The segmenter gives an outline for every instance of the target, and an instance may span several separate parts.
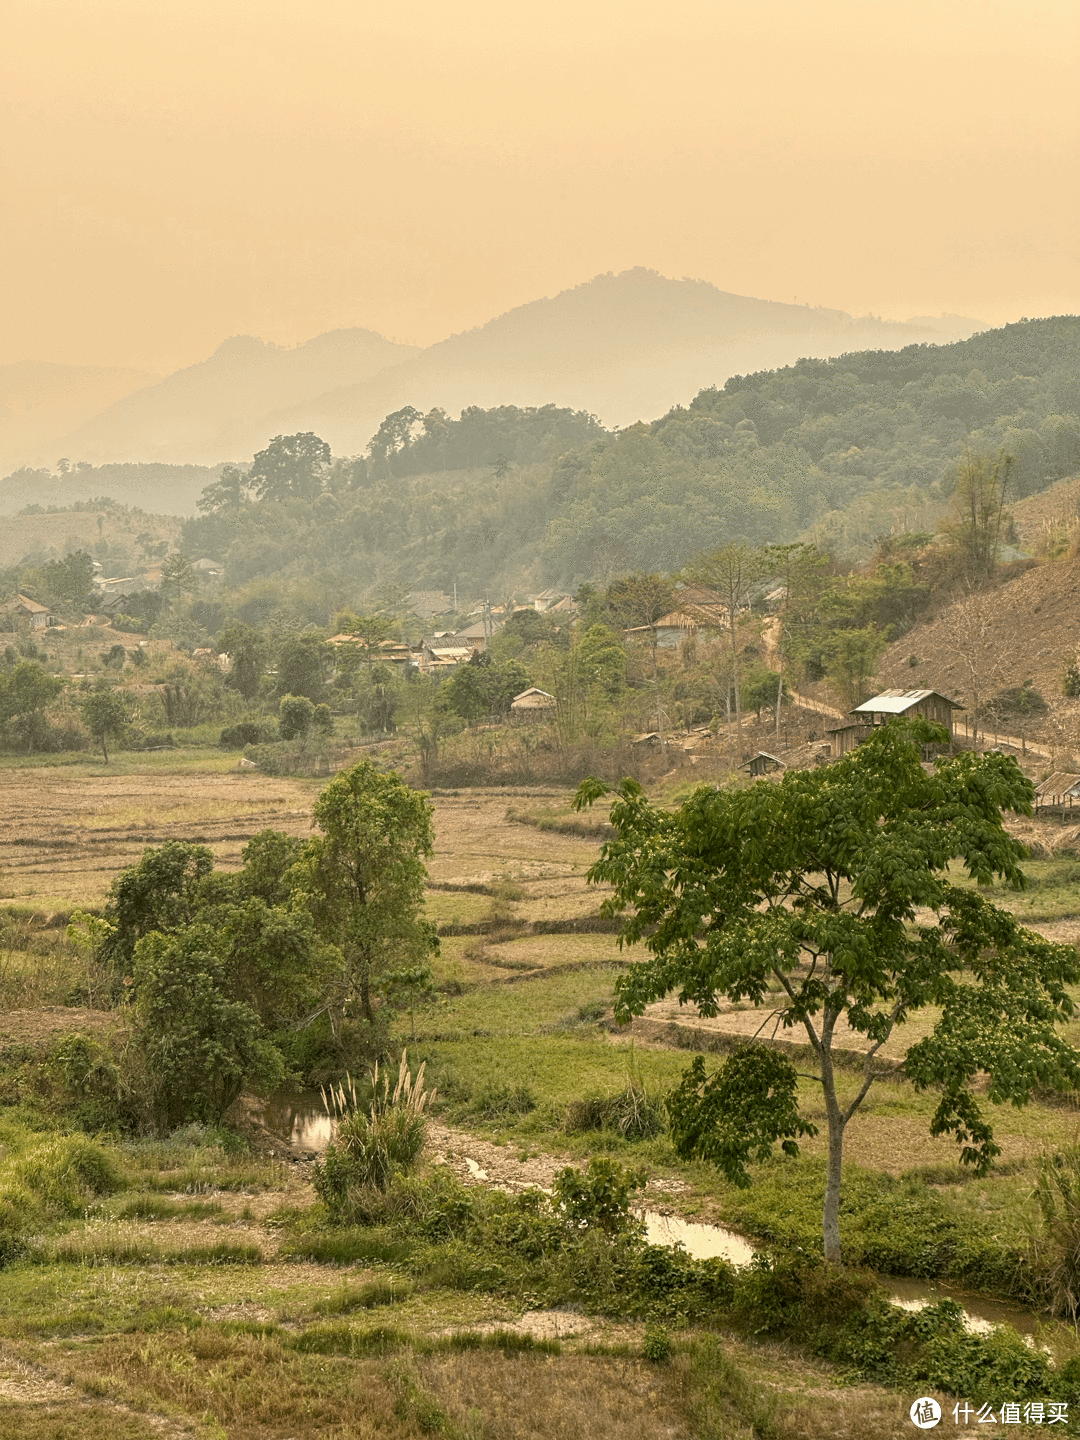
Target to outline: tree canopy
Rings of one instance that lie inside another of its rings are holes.
[[[312,814],[321,833],[304,848],[302,892],[321,934],[340,948],[343,960],[339,991],[327,1003],[343,1017],[356,1002],[366,1023],[373,1024],[380,987],[392,982],[400,989],[402,973],[415,975],[418,985],[426,975],[427,959],[439,947],[434,927],[421,918],[426,871],[423,861],[434,851],[431,806],[425,794],[411,789],[395,773],[384,774],[366,759],[336,777],[319,795]]]
[[[617,1016],[624,1020],[670,992],[712,1017],[725,1000],[763,1007],[763,1029],[803,1032],[815,1056],[828,1133],[828,1162],[822,1226],[826,1259],[840,1259],[839,1211],[844,1130],[884,1067],[879,1056],[896,1028],[929,1006],[940,1012],[932,1033],[909,1048],[903,1069],[915,1086],[939,1095],[930,1133],[955,1135],[963,1162],[983,1173],[1000,1150],[974,1077],[989,1074],[988,1101],[1024,1105],[1037,1087],[1074,1088],[1080,1084],[1080,1057],[1056,1029],[1073,1011],[1067,987],[1080,979],[1076,947],[1049,943],[985,898],[978,888],[997,878],[1022,889],[1024,847],[1005,830],[1002,812],[1030,813],[1032,789],[1011,757],[962,753],[923,769],[919,745],[947,740],[946,731],[925,722],[892,721],[834,764],[729,792],[702,786],[673,813],[650,804],[637,784],[624,780],[610,813],[617,837],[605,845],[588,878],[614,886],[605,913],[624,915],[621,942],[642,944],[651,954],[617,980]],[[746,1165],[780,1141],[790,1154],[813,1127],[798,1109],[796,1077],[786,1056],[751,1045],[735,1051],[710,1079],[699,1059],[668,1106],[677,1149],[714,1160],[735,1183],[749,1183]],[[863,1080],[854,1098],[842,1105],[834,1071],[839,1047],[863,1052]],[[607,788],[592,780],[578,790],[579,807],[598,799]]]

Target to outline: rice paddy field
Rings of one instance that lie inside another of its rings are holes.
[[[112,1179],[92,1187],[0,1267],[0,1440],[127,1440],[187,1436],[202,1440],[292,1440],[443,1435],[468,1440],[640,1440],[653,1437],[782,1440],[909,1435],[911,1395],[853,1379],[850,1366],[814,1356],[787,1338],[665,1314],[659,1351],[656,1320],[638,1310],[554,1305],[538,1293],[482,1284],[447,1253],[420,1263],[387,1245],[333,1255],[298,1244],[318,1213],[310,1164],[251,1119],[251,1105],[237,1115],[243,1139],[191,1127],[167,1139],[97,1137]],[[784,1230],[813,1245],[813,1189],[824,1152],[822,1135],[807,1141],[797,1165],[758,1167],[751,1192],[735,1191],[705,1165],[680,1163],[663,1131],[629,1137],[598,1117],[631,1087],[656,1105],[680,1077],[691,1049],[717,1050],[760,1025],[761,1016],[732,1007],[707,1025],[669,1005],[622,1029],[612,1021],[613,982],[632,956],[597,918],[602,896],[584,880],[602,839],[602,817],[571,817],[567,792],[542,788],[435,795],[436,846],[425,907],[441,933],[434,1000],[402,1019],[402,1041],[439,1089],[427,1162],[482,1153],[491,1172],[549,1177],[558,1167],[605,1155],[646,1170],[650,1195],[683,1216],[724,1222],[766,1240]],[[19,1098],[64,1032],[110,1035],[125,1025],[120,1012],[68,1003],[86,982],[62,929],[73,909],[101,906],[114,879],[149,847],[176,838],[208,844],[223,867],[238,866],[244,843],[267,826],[306,836],[319,783],[236,770],[234,758],[208,749],[92,763],[0,767],[0,898],[0,1192],[41,1185],[63,1143]],[[928,1134],[935,1101],[897,1078],[878,1082],[848,1132],[846,1151],[860,1194],[897,1217],[914,1194],[953,1224],[1015,1250],[1037,1217],[1031,1191],[1039,1157],[1080,1140],[1080,1109],[1064,1098],[994,1113],[1002,1160],[991,1176],[975,1181],[957,1166],[954,1142]],[[1080,861],[1063,854],[1030,863],[1031,889],[995,897],[1057,940],[1080,936]],[[1073,1351],[1061,1327],[1047,1327],[1064,1364]],[[894,1060],[921,1032],[922,1019],[893,1045]],[[805,1110],[818,1121],[813,1081],[803,1080]],[[863,1222],[853,1209],[848,1223],[854,1246]],[[950,1418],[956,1395],[938,1395]],[[842,1081],[854,1094],[855,1068]]]

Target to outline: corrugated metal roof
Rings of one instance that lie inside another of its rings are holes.
[[[897,690],[884,691],[853,709],[852,714],[867,713],[902,714],[932,696],[955,708],[963,708],[959,703],[951,700],[937,692],[929,689],[913,690]]]

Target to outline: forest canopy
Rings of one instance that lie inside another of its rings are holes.
[[[269,575],[287,578],[346,574],[370,590],[387,583],[488,593],[512,583],[577,585],[632,570],[678,569],[696,553],[734,541],[782,543],[807,534],[842,557],[863,558],[883,532],[936,529],[952,494],[963,457],[970,449],[1011,455],[1011,499],[1031,494],[1080,469],[1080,318],[1063,317],[1009,325],[959,343],[802,361],[783,370],[733,378],[656,420],[610,434],[587,414],[555,407],[468,409],[458,419],[406,407],[386,417],[363,456],[320,463],[316,479],[268,490],[261,476],[274,445],[319,437],[275,437],[252,468],[228,467],[199,503],[204,513],[185,527],[184,550],[221,559],[231,586]]]

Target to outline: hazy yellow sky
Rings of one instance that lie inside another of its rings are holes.
[[[1080,3],[1076,0],[588,0],[382,0],[5,0],[0,77],[0,202],[3,206],[0,362],[29,359],[170,369],[205,357],[225,336],[243,331],[288,344],[337,326],[362,325],[422,345],[600,273],[642,265],[744,294],[893,316],[952,311],[993,321],[1080,310]]]

